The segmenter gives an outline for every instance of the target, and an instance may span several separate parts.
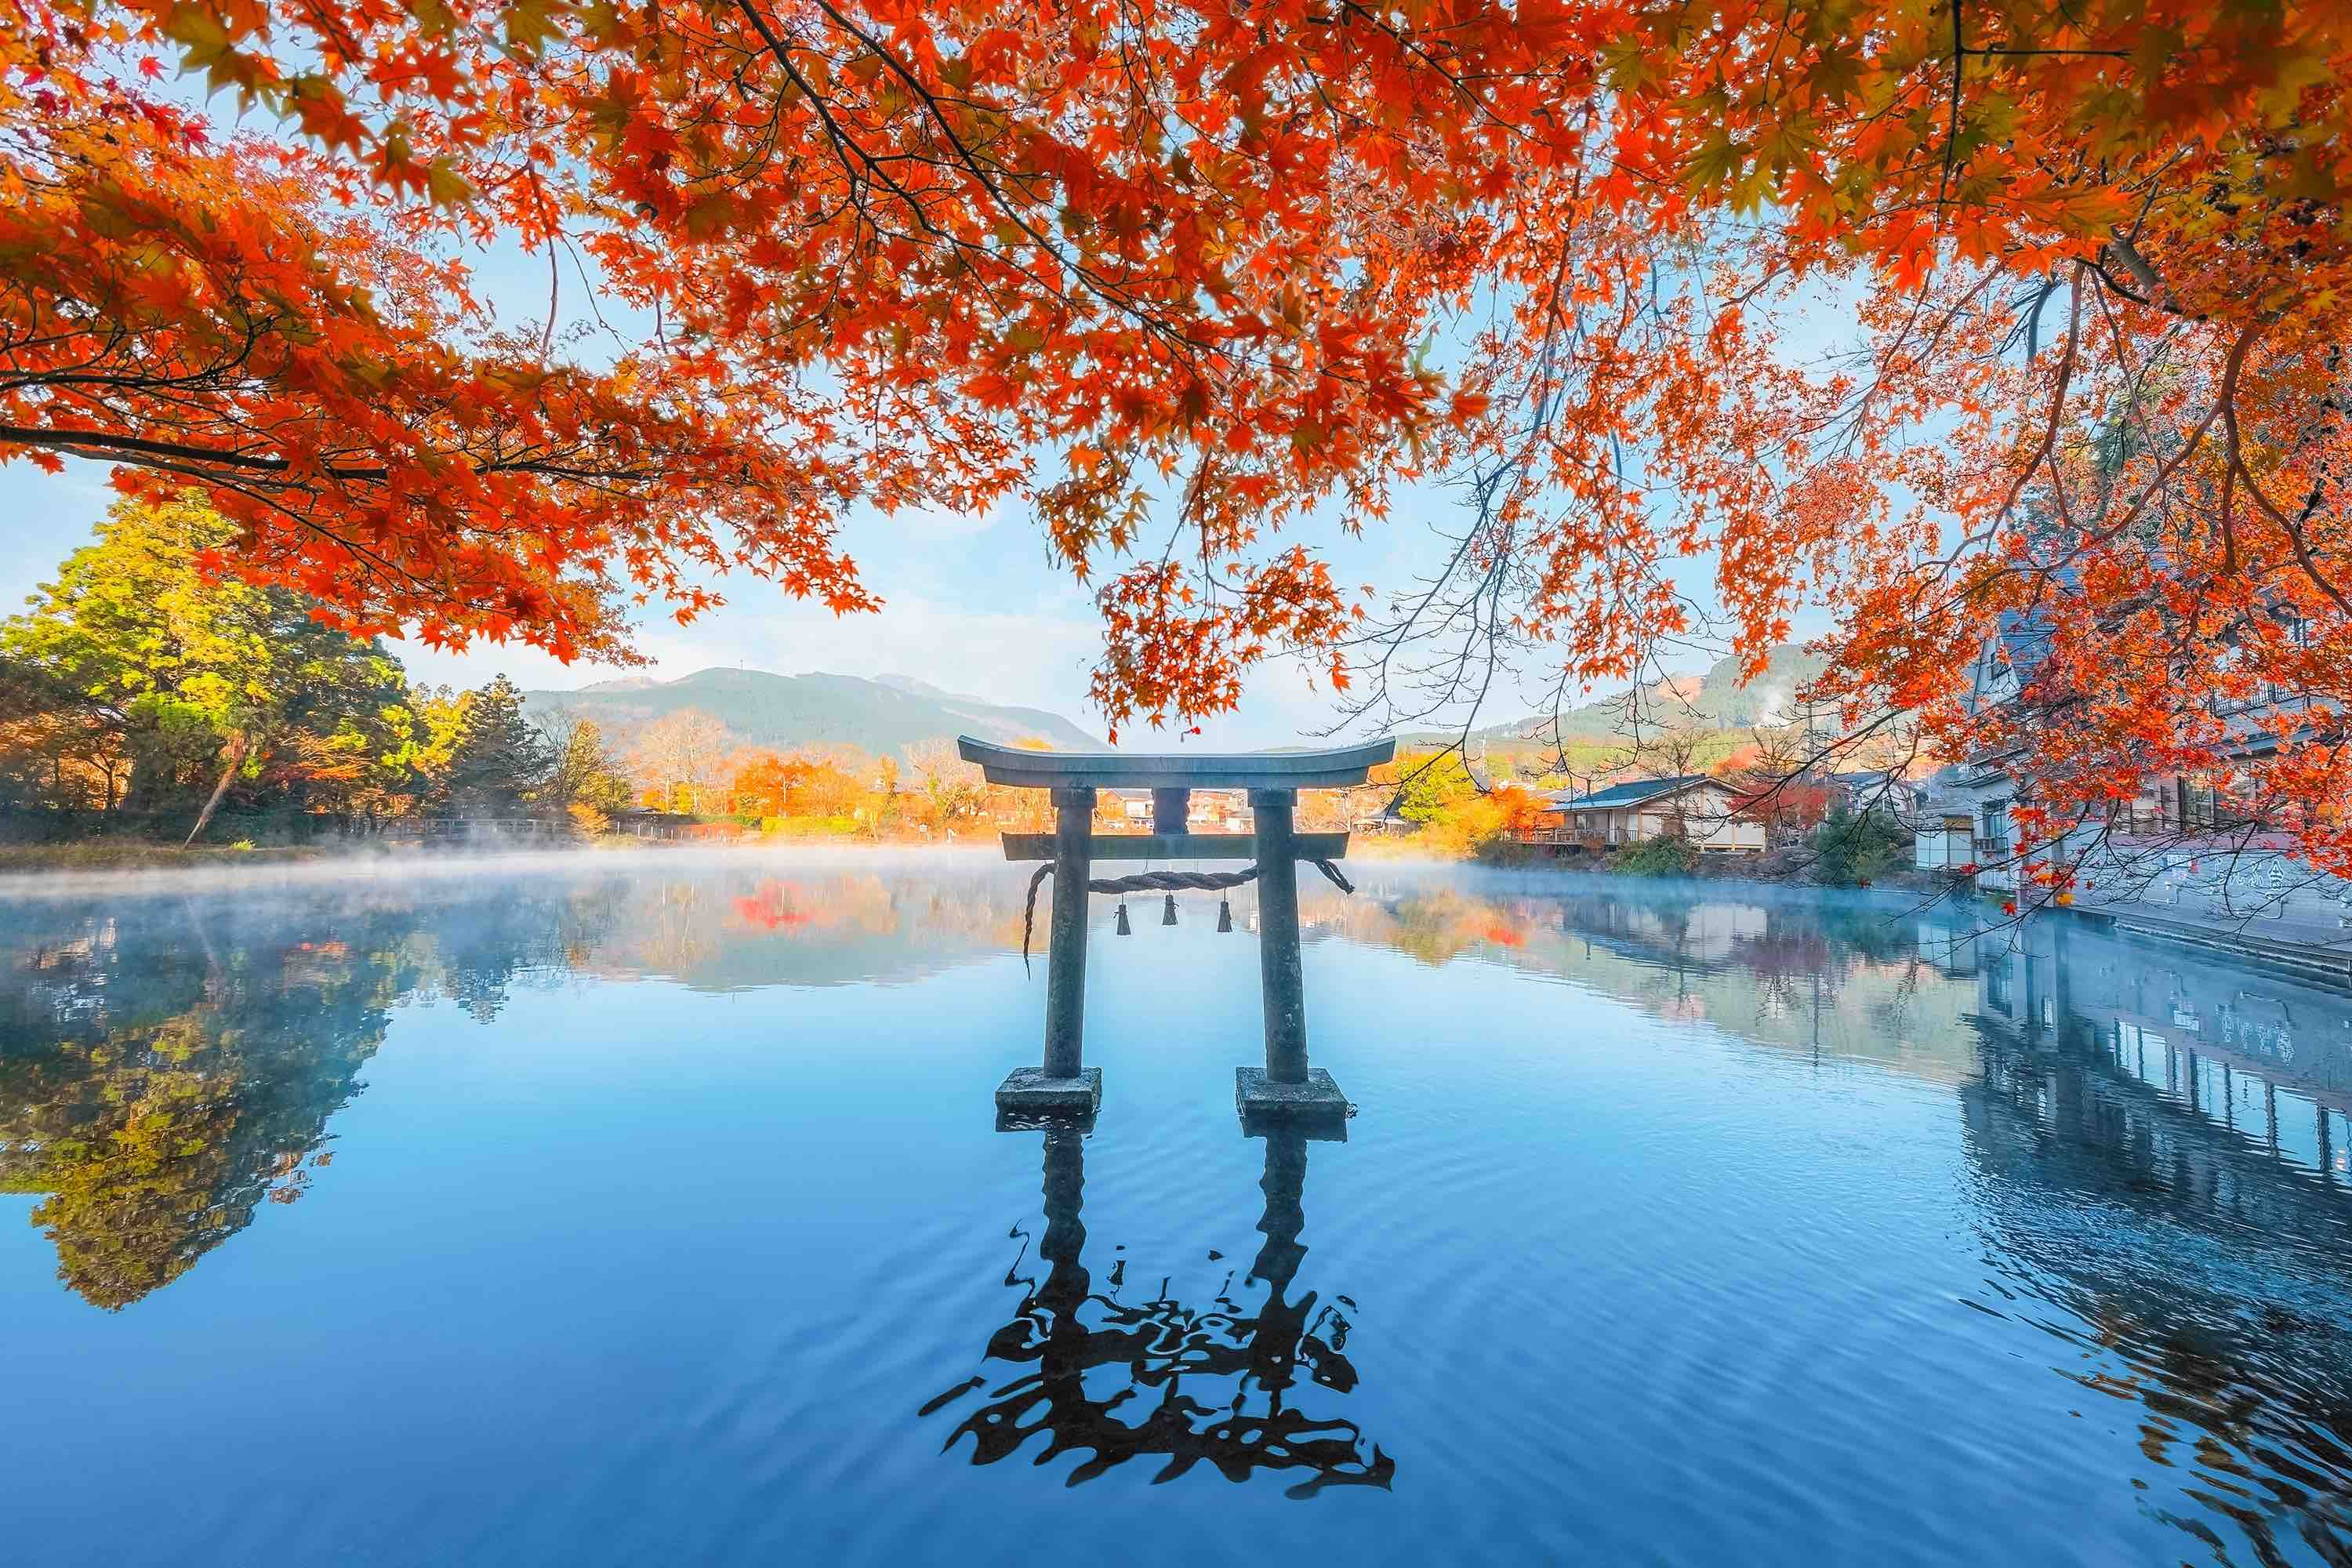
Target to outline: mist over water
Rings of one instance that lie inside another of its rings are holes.
[[[2352,997],[2055,922],[1984,937],[1908,900],[1357,864],[1358,896],[1301,881],[1311,1051],[1360,1109],[1342,1142],[1245,1137],[1233,1112],[1233,1068],[1260,1059],[1255,905],[1243,890],[1221,935],[1214,894],[1134,901],[1131,938],[1093,900],[1086,1055],[1107,1082],[1092,1131],[995,1130],[992,1088],[1037,1054],[1045,982],[1017,957],[1026,870],[987,852],[896,855],[662,850],[635,855],[389,859],[10,881],[0,897],[0,1319],[9,1323],[11,1419],[0,1426],[13,1552],[27,1562],[444,1563],[1253,1562],[2341,1563],[2352,1550]]]
[[[826,868],[1003,863],[996,848],[861,849],[756,846],[667,847],[474,853],[403,846],[285,861],[259,854],[248,864],[221,860],[195,867],[74,868],[0,873],[0,906],[68,899],[101,899],[132,894],[296,897],[335,887],[436,885],[485,881],[504,885],[524,879],[652,875],[678,880],[719,872],[781,868],[799,872]]]

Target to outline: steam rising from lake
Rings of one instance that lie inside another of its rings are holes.
[[[692,876],[730,867],[751,870],[911,864],[1004,864],[994,848],[956,847],[906,849],[733,845],[469,854],[403,849],[281,861],[259,854],[252,863],[222,862],[185,867],[79,868],[0,874],[0,902],[130,893],[217,896],[333,888],[450,883],[562,875],[657,873]]]

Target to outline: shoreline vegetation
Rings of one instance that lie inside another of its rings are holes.
[[[0,800],[0,872],[205,864],[215,859],[463,855],[531,850],[589,854],[614,847],[997,847],[1000,833],[1049,831],[1053,815],[1045,793],[991,784],[946,743],[916,746],[905,759],[814,750],[724,749],[722,733],[702,738],[679,763],[656,735],[614,759],[593,723],[557,713],[531,726],[501,680],[454,705],[446,763],[419,768],[413,791],[335,803],[247,797],[224,809],[100,807],[86,800]],[[1297,825],[1307,831],[1349,832],[1355,858],[1581,870],[1625,876],[1864,887],[1905,871],[1910,837],[1888,814],[1831,808],[1797,820],[1780,799],[1764,853],[1706,854],[1678,835],[1609,850],[1567,853],[1536,841],[1559,820],[1547,793],[1560,781],[1475,775],[1457,755],[1423,751],[1382,765],[1360,787],[1300,791]],[[1194,795],[1193,830],[1246,835],[1249,812],[1236,792],[1202,790]],[[1141,832],[1150,800],[1139,792],[1103,792],[1093,825],[1097,835]],[[450,785],[458,763],[488,753],[465,788]],[[484,789],[480,775],[495,770],[499,787]]]
[[[207,574],[205,560],[235,543],[235,529],[197,500],[118,502],[19,613],[0,623],[0,872],[148,868],[239,860],[708,841],[814,845],[993,844],[999,831],[1046,831],[1053,824],[1045,793],[993,785],[941,735],[873,752],[847,743],[751,744],[716,715],[688,707],[640,715],[533,701],[502,675],[471,692],[416,685],[387,647],[326,626],[320,603],[285,586],[257,587]],[[1298,827],[1355,834],[1354,854],[1508,865],[1552,863],[1552,853],[1517,844],[1559,822],[1552,792],[1591,788],[1604,773],[1711,774],[1741,797],[1776,849],[1723,866],[1677,837],[1582,859],[1580,868],[1656,877],[1718,876],[1865,887],[1907,861],[1908,837],[1889,818],[1839,816],[1825,788],[1776,782],[1791,726],[1737,725],[1717,714],[1616,749],[1589,735],[1547,748],[1507,747],[1482,763],[1427,743],[1384,765],[1361,787],[1301,792]],[[1235,791],[1200,791],[1193,798],[1197,828],[1246,831],[1248,806]],[[1105,792],[1097,801],[1097,832],[1133,831],[1150,803],[1136,792]],[[1010,742],[1045,751],[1067,722],[1037,713],[1048,731]]]
[[[58,873],[165,871],[215,867],[257,868],[341,863],[357,867],[492,862],[638,852],[655,855],[755,856],[790,850],[823,851],[848,856],[921,853],[995,855],[999,831],[1034,831],[1022,824],[985,824],[944,837],[835,831],[832,825],[746,825],[731,819],[684,823],[689,830],[659,836],[625,832],[583,833],[570,823],[549,820],[548,836],[419,836],[389,831],[347,837],[322,834],[299,843],[265,843],[244,837],[184,844],[123,836],[0,844],[0,892],[12,881]],[[1472,865],[1499,870],[1748,884],[1762,887],[1844,886],[1950,891],[1950,879],[1918,876],[1895,867],[1863,882],[1835,882],[1819,875],[1819,857],[1808,851],[1710,857],[1629,852],[1568,859],[1500,839],[1469,849],[1444,836],[1357,834],[1350,840],[1349,859],[1356,863]]]

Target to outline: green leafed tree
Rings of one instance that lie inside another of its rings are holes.
[[[1425,826],[1440,818],[1452,807],[1476,795],[1479,791],[1458,752],[1404,757],[1396,764],[1401,795],[1398,809],[1406,819]]]
[[[1815,832],[1813,845],[1819,858],[1818,871],[1822,881],[1838,886],[1864,886],[1900,865],[1910,840],[1898,823],[1886,812],[1874,808],[1855,812],[1842,800],[1833,804]]]
[[[0,624],[0,655],[20,688],[37,690],[37,713],[12,731],[60,748],[58,776],[68,747],[79,766],[107,768],[105,803],[147,809],[201,808],[193,838],[234,789],[269,802],[341,810],[398,785],[397,731],[408,721],[401,667],[382,647],[321,626],[300,594],[210,578],[203,568],[210,553],[230,547],[235,530],[201,504],[121,502],[110,510],[91,543],[73,552],[20,614]]]

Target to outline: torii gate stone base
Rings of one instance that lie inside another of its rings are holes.
[[[1013,1116],[1091,1116],[1100,1104],[1101,1069],[1084,1066],[1082,1045],[1088,884],[1096,860],[1250,859],[1256,863],[1265,1065],[1237,1069],[1236,1099],[1244,1121],[1344,1119],[1348,1103],[1328,1071],[1308,1067],[1297,883],[1297,862],[1333,861],[1346,855],[1348,834],[1299,834],[1294,821],[1297,789],[1361,784],[1371,767],[1393,759],[1393,740],[1333,751],[1231,755],[1043,752],[1003,747],[961,736],[961,757],[980,765],[992,784],[1049,789],[1057,816],[1054,833],[1003,835],[1007,860],[1051,863],[1053,876],[1044,1057],[1040,1068],[1016,1069],[996,1091],[999,1111]],[[1255,823],[1251,835],[1196,835],[1186,831],[1190,791],[1194,788],[1246,788]],[[1101,788],[1150,788],[1155,801],[1152,833],[1096,836],[1091,830],[1097,791]]]

